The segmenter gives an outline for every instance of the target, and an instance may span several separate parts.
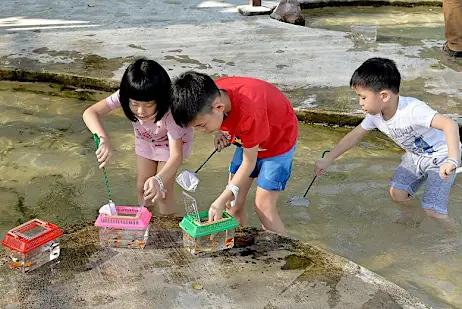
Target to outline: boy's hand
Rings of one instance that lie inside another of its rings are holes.
[[[230,145],[229,141],[223,133],[220,132],[216,134],[214,138],[214,145],[217,150],[220,151]]]
[[[147,179],[144,185],[144,199],[146,200],[150,200],[154,203],[155,203],[157,199],[162,198],[163,200],[166,196],[166,191],[156,178],[155,176],[154,176]]]
[[[104,136],[100,136],[99,139],[100,139],[99,146],[95,153],[97,157],[98,162],[100,162],[99,168],[101,169],[107,165],[109,161],[112,156],[112,147],[109,138]]]
[[[445,162],[440,168],[440,177],[444,180],[449,180],[450,175],[455,171],[456,167],[455,165],[449,162]]]
[[[226,201],[222,201],[220,197],[219,197],[212,203],[209,209],[209,222],[217,221],[223,217],[223,211],[226,207]]]
[[[322,175],[328,168],[331,164],[332,162],[326,158],[321,158],[323,159],[320,159],[315,162],[315,166],[314,171],[315,175]]]

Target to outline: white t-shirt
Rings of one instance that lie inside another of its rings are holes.
[[[444,132],[431,127],[431,123],[437,112],[421,101],[415,98],[400,96],[397,110],[394,116],[388,121],[384,120],[381,113],[376,115],[367,114],[361,125],[364,129],[369,130],[378,129],[389,137],[401,147],[407,151],[421,156],[430,157],[448,156],[448,150]]]

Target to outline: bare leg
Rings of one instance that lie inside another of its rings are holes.
[[[237,200],[235,206],[231,208],[228,201],[227,207],[227,211],[238,221],[241,226],[244,226],[248,224],[247,216],[245,208],[245,203],[248,193],[253,182],[254,178],[249,177],[244,185],[239,188],[239,192]],[[230,182],[235,174],[229,173],[229,180]]]
[[[388,190],[392,199],[400,208],[403,214],[400,218],[399,218],[394,222],[407,226],[418,227],[423,220],[424,220],[426,216],[420,205],[419,201],[411,197],[407,191],[398,189],[392,187]]]
[[[453,219],[448,216],[449,215],[436,213],[435,211],[427,209],[425,209],[426,214],[440,224],[440,226],[444,229],[446,233],[451,234],[453,234],[457,232],[457,227]]]
[[[172,215],[175,213],[176,209],[176,205],[174,197],[174,179],[164,179],[163,182],[164,182],[164,186],[167,191],[165,199],[159,199],[155,202],[159,208],[159,210],[160,214],[165,215]],[[161,169],[165,166],[166,162],[158,162],[158,169],[160,173]]]
[[[427,216],[433,219],[448,233],[454,233],[456,230],[456,224],[448,215],[436,213],[435,211],[428,209],[421,209],[419,201],[410,197],[407,191],[401,190],[394,188],[390,188],[390,194],[392,198],[400,207],[403,212],[403,216],[397,219],[395,222],[401,224],[409,226],[413,226],[417,227],[423,220]]]
[[[267,230],[275,232],[282,235],[286,235],[286,231],[282,220],[279,215],[277,208],[277,204],[280,191],[269,191],[259,187],[257,187],[257,190],[255,202],[255,208],[258,215],[263,228]]]
[[[152,176],[156,175],[158,166],[157,162],[137,155],[136,161],[137,171],[137,195],[138,203],[147,207],[152,207],[152,202],[144,200],[144,184],[147,179]]]

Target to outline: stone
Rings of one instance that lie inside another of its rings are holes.
[[[302,13],[301,14],[301,10],[298,0],[281,0],[276,8],[270,16],[272,18],[280,21],[297,25],[305,26],[305,19]]]
[[[263,6],[255,6],[247,5],[243,5],[237,7],[239,13],[245,16],[261,15],[270,14],[272,10],[270,8]]]

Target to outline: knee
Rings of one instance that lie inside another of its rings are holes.
[[[389,192],[389,194],[391,198],[394,202],[404,202],[408,201],[412,198],[407,191],[394,188],[395,187],[390,187]]]
[[[256,199],[254,205],[256,211],[259,212],[267,212],[277,208],[277,200],[267,200],[269,199],[264,200],[260,199]]]
[[[143,179],[138,179],[137,182],[137,192],[142,194],[144,190],[144,188],[145,180]]]

